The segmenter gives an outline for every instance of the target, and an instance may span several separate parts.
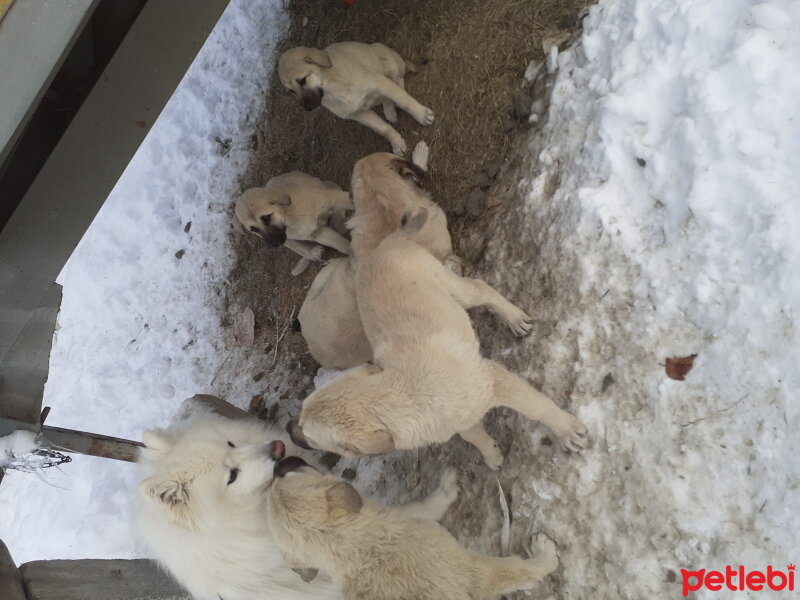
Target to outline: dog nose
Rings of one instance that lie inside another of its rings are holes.
[[[285,446],[283,442],[279,440],[277,440],[270,443],[267,447],[268,454],[270,455],[273,460],[277,461],[283,458],[285,454]]]

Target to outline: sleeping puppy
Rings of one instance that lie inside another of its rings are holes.
[[[553,542],[543,535],[537,537],[536,557],[528,560],[517,557],[495,558],[466,551],[440,524],[410,517],[402,512],[363,499],[351,485],[335,477],[322,475],[298,457],[287,457],[275,464],[273,481],[267,492],[267,519],[275,541],[289,566],[295,569],[321,569],[342,587],[343,600],[440,600],[489,599],[518,590],[529,589],[557,568],[558,560]]]
[[[420,243],[455,272],[461,273],[461,261],[453,252],[444,212],[431,199],[422,186],[427,175],[428,147],[421,141],[414,150],[412,163],[387,153],[373,154],[362,159],[356,164],[352,179],[355,214],[348,223],[352,230],[352,257],[330,261],[318,274],[311,286],[298,315],[302,332],[312,355],[323,367],[340,369],[352,367],[368,361],[372,358],[372,349],[365,335],[358,312],[355,291],[355,275],[357,262],[367,257],[387,235],[399,228],[403,215],[406,211],[424,207],[429,211],[429,219],[420,235]]]
[[[355,42],[334,43],[323,50],[304,47],[296,47],[283,53],[278,62],[278,73],[282,85],[294,94],[306,110],[313,110],[322,105],[338,117],[354,120],[368,127],[389,140],[394,153],[403,154],[406,150],[406,143],[400,134],[372,110],[373,105],[382,103],[384,115],[389,122],[395,123],[397,119],[396,106],[404,110],[421,124],[427,126],[433,124],[434,116],[432,110],[422,105],[404,90],[404,78],[407,71],[416,72],[417,68],[403,59],[398,53],[380,43],[366,44]]]
[[[262,188],[252,188],[243,193],[236,202],[234,223],[240,230],[251,232],[262,237],[269,247],[276,248],[283,245],[304,257],[292,269],[292,275],[300,275],[312,260],[321,260],[322,248],[309,242],[315,242],[335,249],[343,254],[350,254],[350,242],[331,226],[337,217],[343,223],[344,212],[353,206],[348,194],[332,182],[323,181],[304,173],[295,171],[274,177]]]
[[[451,272],[417,241],[427,221],[427,209],[421,208],[396,232],[386,238],[374,252],[360,264],[356,274],[356,293],[360,317],[373,353],[372,363],[352,368],[305,399],[300,415],[289,422],[287,429],[298,446],[335,452],[349,457],[382,454],[401,449],[411,449],[446,441],[456,433],[479,449],[490,469],[498,469],[504,459],[498,447],[482,426],[482,416],[492,408],[504,405],[548,426],[567,450],[578,451],[587,445],[587,427],[576,418],[558,407],[552,400],[497,363],[481,357],[479,344],[465,308],[487,305],[519,336],[531,332],[530,317],[481,280],[464,278]]]

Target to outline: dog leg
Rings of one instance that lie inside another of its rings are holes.
[[[419,141],[412,152],[412,162],[423,170],[427,172],[428,168],[429,155],[430,151],[429,146],[423,141]]]
[[[388,78],[380,80],[378,87],[379,92],[413,117],[422,125],[427,126],[432,125],[434,121],[434,113],[431,109],[422,105],[400,86]]]
[[[349,255],[351,253],[350,248],[350,241],[331,228],[326,226],[319,228],[314,235],[314,240],[318,243],[332,248],[343,254]]]
[[[485,587],[481,596],[492,597],[532,588],[542,579],[551,573],[557,568],[559,563],[554,542],[544,535],[538,535],[536,542],[536,556],[531,559],[524,559],[517,557],[498,558],[481,556],[476,558],[480,563],[480,569],[486,573]]]
[[[284,244],[285,247],[289,249],[310,261],[317,261],[321,260],[323,252],[323,248],[316,244],[297,240],[287,239]]]
[[[491,469],[495,471],[499,469],[503,463],[504,458],[500,450],[495,441],[485,430],[482,422],[478,422],[477,424],[465,431],[459,432],[460,437],[477,448],[482,454],[487,465]]]
[[[384,116],[386,120],[393,124],[397,122],[397,114],[395,106],[389,99],[383,101],[383,108]]]
[[[487,306],[501,318],[505,321],[516,335],[521,336],[529,334],[532,328],[531,319],[525,312],[507,300],[498,292],[483,280],[461,277],[445,269],[446,276],[441,279],[450,293],[459,304],[466,309],[483,305]]]
[[[397,507],[397,510],[401,511],[407,517],[439,521],[458,497],[459,487],[455,470],[448,469],[443,473],[438,488],[423,500],[413,502]]]
[[[509,407],[531,419],[541,422],[554,432],[565,449],[576,452],[585,448],[588,443],[588,429],[582,422],[572,415],[558,407],[549,397],[533,388],[528,382],[491,360],[484,360],[493,382],[494,405]]]
[[[381,118],[372,110],[366,109],[352,114],[349,118],[358,122],[368,127],[380,135],[389,140],[392,145],[393,153],[400,155],[404,155],[407,149],[406,144],[403,138],[394,128]]]

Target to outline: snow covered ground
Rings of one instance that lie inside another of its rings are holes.
[[[800,533],[800,410],[792,395],[800,383],[797,322],[800,306],[800,210],[794,196],[800,187],[799,79],[791,76],[800,61],[800,0],[603,0],[589,12],[581,42],[555,57],[549,114],[502,176],[514,193],[503,196],[510,209],[490,223],[486,255],[476,271],[535,316],[535,332],[521,343],[496,327],[491,315],[476,314],[485,352],[528,378],[581,417],[590,427],[594,445],[581,456],[564,455],[549,443],[548,432],[508,411],[494,412],[489,428],[509,453],[499,477],[510,498],[512,551],[521,552],[533,532],[546,531],[557,542],[563,567],[536,592],[539,598],[671,598],[680,595],[680,570],[745,565],[751,570],[797,562],[795,541]],[[183,398],[207,389],[227,351],[217,312],[223,300],[215,295],[229,265],[226,209],[247,159],[247,144],[271,62],[266,60],[284,23],[276,1],[259,6],[235,0],[63,274],[65,297],[45,403],[53,404],[52,423],[138,439],[143,428],[164,424]],[[69,466],[68,492],[46,487],[28,475],[9,475],[0,487],[0,533],[17,561],[49,557],[128,556],[134,553],[125,528],[131,469],[83,458]],[[465,444],[456,441],[418,455],[422,477],[433,482],[444,463],[460,468],[464,494],[445,524],[471,547],[497,554],[500,527],[496,482]],[[391,499],[407,494],[414,456],[361,461],[356,483]],[[664,359],[696,354],[693,368],[682,382],[666,377]],[[219,156],[213,136],[234,138],[229,155]],[[402,462],[406,471],[386,471]]]
[[[512,519],[550,532],[561,548],[563,578],[553,593],[572,598],[678,597],[682,569],[723,569],[728,564],[762,570],[795,562],[800,524],[800,410],[795,396],[800,382],[797,318],[800,313],[800,211],[796,197],[800,182],[797,158],[800,147],[800,80],[792,76],[800,59],[800,2],[732,0],[601,1],[586,20],[581,44],[559,56],[549,118],[543,130],[530,139],[518,190],[524,220],[512,212],[498,221],[482,273],[519,301],[539,321],[532,338],[509,352],[509,341],[492,339],[490,350],[570,405],[590,427],[595,445],[581,457],[537,459],[535,472],[514,447],[500,478],[512,489]],[[694,367],[683,382],[665,377],[664,359],[696,354]],[[514,431],[527,426],[514,416],[505,420]],[[726,599],[750,597],[746,591],[725,595]]]
[[[238,179],[249,164],[251,144],[274,62],[273,49],[289,23],[280,0],[232,1],[59,278],[65,289],[44,403],[53,407],[47,423],[138,440],[145,428],[165,425],[184,398],[208,389],[217,369],[228,354],[226,334],[220,324],[223,284],[233,262],[228,241],[232,197],[239,192]],[[128,530],[128,498],[135,481],[133,465],[79,456],[65,468],[66,478],[49,469],[44,475],[60,489],[43,484],[33,475],[9,471],[0,487],[0,534],[17,562],[46,558],[125,557],[135,553]],[[226,154],[217,139],[231,142]]]

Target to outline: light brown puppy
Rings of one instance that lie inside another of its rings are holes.
[[[350,242],[330,225],[338,217],[343,224],[344,211],[353,208],[349,194],[331,182],[321,180],[304,173],[295,171],[274,177],[262,188],[252,188],[243,193],[236,202],[234,222],[239,229],[258,235],[271,247],[285,246],[303,257],[292,270],[292,275],[298,275],[304,271],[311,260],[319,260],[322,255],[322,248],[310,242],[315,242],[332,248],[344,254],[350,254]]]
[[[404,90],[404,78],[408,70],[415,73],[416,67],[402,58],[397,52],[379,43],[340,42],[333,44],[322,50],[304,47],[297,47],[284,52],[279,59],[278,72],[282,86],[294,93],[305,110],[313,110],[322,105],[339,117],[354,120],[370,128],[390,141],[394,153],[403,154],[406,150],[406,143],[398,132],[372,110],[373,105],[382,104],[385,118],[393,124],[397,119],[396,106],[403,109],[422,125],[432,125],[434,118],[432,110],[422,105]]]
[[[518,557],[498,558],[473,553],[466,550],[442,527],[433,521],[412,518],[401,512],[363,499],[351,485],[331,476],[323,476],[298,457],[289,457],[276,464],[273,482],[268,490],[267,515],[271,531],[289,566],[298,569],[321,569],[342,586],[343,600],[481,600],[532,587],[558,567],[554,543],[543,535],[538,536],[535,558],[526,560]]]
[[[372,359],[372,351],[361,324],[355,297],[355,275],[357,260],[366,258],[382,240],[400,226],[403,214],[407,211],[425,207],[429,212],[429,219],[420,235],[420,243],[451,269],[460,273],[461,261],[453,252],[444,212],[431,199],[429,194],[422,188],[426,175],[428,148],[422,141],[415,149],[413,159],[409,162],[387,153],[377,153],[361,159],[355,166],[351,182],[355,212],[350,221],[353,254],[351,258],[332,261],[317,274],[298,315],[302,332],[312,355],[324,368],[350,368]]]
[[[301,413],[286,426],[294,442],[302,447],[327,450],[351,457],[387,453],[399,449],[410,449],[446,441],[456,433],[479,449],[489,467],[497,470],[504,460],[500,450],[482,426],[482,416],[493,407],[506,406],[548,426],[566,449],[578,451],[587,445],[587,427],[576,418],[558,407],[552,400],[497,363],[481,357],[479,345],[465,308],[487,305],[519,336],[531,332],[530,317],[482,280],[463,278],[448,270],[416,240],[428,219],[424,207],[411,217],[402,228],[385,239],[375,251],[360,264],[356,275],[357,304],[366,335],[373,350],[373,364],[355,367],[312,394],[304,401]]]

